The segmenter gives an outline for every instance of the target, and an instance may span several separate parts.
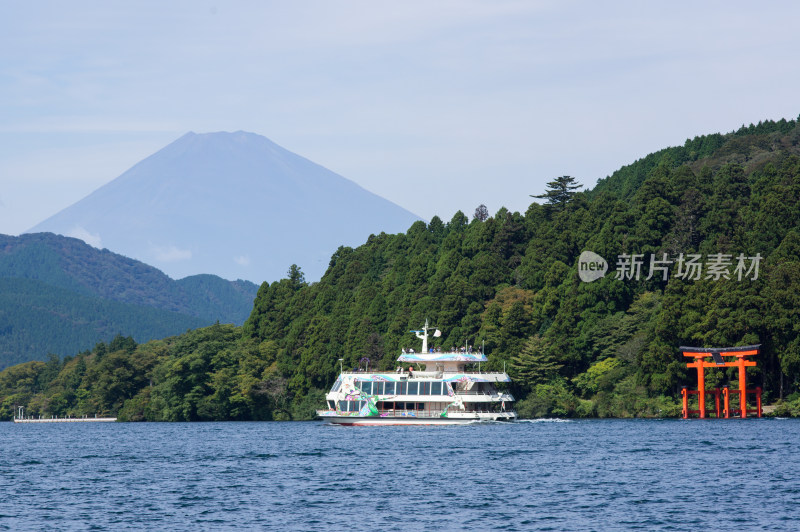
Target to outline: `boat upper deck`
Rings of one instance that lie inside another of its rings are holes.
[[[436,352],[420,353],[408,352],[402,354],[397,360],[401,362],[411,362],[413,363],[422,362],[426,363],[431,362],[454,362],[471,363],[486,362],[488,359],[485,354],[481,353],[453,352]]]
[[[410,373],[405,371],[399,373],[395,372],[371,372],[351,371],[342,373],[340,378],[351,377],[359,380],[370,381],[391,381],[396,382],[421,379],[430,380],[436,380],[446,382],[466,381],[479,382],[512,382],[506,373],[500,372],[470,372],[448,371],[414,371]]]

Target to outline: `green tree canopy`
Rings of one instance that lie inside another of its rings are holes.
[[[577,183],[576,178],[565,175],[557,178],[547,184],[548,189],[544,194],[538,195],[531,195],[531,197],[542,199],[546,199],[548,204],[554,206],[557,210],[561,210],[572,200],[576,193],[575,191],[583,187]]]

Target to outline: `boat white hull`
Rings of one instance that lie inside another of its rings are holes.
[[[471,414],[443,417],[388,416],[381,417],[377,416],[359,417],[361,416],[347,416],[325,415],[320,413],[319,416],[322,420],[332,424],[355,426],[401,425],[453,425],[468,424],[478,422],[501,421],[513,421],[517,418],[515,413],[489,414],[484,413],[479,415]]]

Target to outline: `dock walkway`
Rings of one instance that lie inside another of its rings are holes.
[[[18,418],[16,417],[12,420],[16,423],[54,423],[77,422],[117,422],[117,417],[97,417],[69,418]]]

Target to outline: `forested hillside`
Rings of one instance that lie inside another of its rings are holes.
[[[677,416],[680,385],[692,383],[678,345],[722,346],[763,344],[750,380],[764,387],[765,402],[783,401],[778,412],[800,415],[800,227],[800,129],[796,121],[764,122],[729,134],[700,137],[651,155],[617,171],[588,192],[570,190],[568,176],[554,180],[547,204],[533,203],[524,214],[501,210],[489,218],[478,208],[472,220],[460,212],[446,222],[435,217],[427,224],[418,221],[404,234],[371,236],[362,247],[338,249],[320,283],[307,284],[300,270],[293,267],[285,280],[261,285],[249,320],[240,328],[218,325],[161,341],[114,350],[105,345],[63,363],[30,363],[0,373],[3,415],[9,418],[13,404],[28,404],[33,413],[118,413],[125,419],[180,420],[217,419],[308,419],[338,372],[339,357],[348,368],[368,356],[372,367],[393,368],[400,347],[417,346],[409,332],[428,319],[444,333],[433,345],[485,345],[491,369],[509,368],[520,413],[527,416]],[[578,275],[578,256],[587,250],[607,260],[609,273],[594,282],[583,282]],[[735,381],[736,375],[709,370],[707,385]]]
[[[111,339],[123,330],[132,332],[142,339],[162,338],[176,332],[208,325],[209,321],[193,316],[147,307],[127,304],[77,293],[30,279],[10,279],[0,278],[0,368],[33,359],[41,360],[46,359],[48,354],[73,354],[96,344],[99,339]]]
[[[198,275],[175,281],[153,267],[106,250],[98,250],[77,239],[46,233],[15,236],[0,235],[0,367],[31,360],[44,360],[48,353],[68,355],[91,347],[101,340],[106,341],[123,332],[143,341],[175,334],[219,321],[242,324],[249,315],[258,286],[246,281],[231,282],[212,275]]]

